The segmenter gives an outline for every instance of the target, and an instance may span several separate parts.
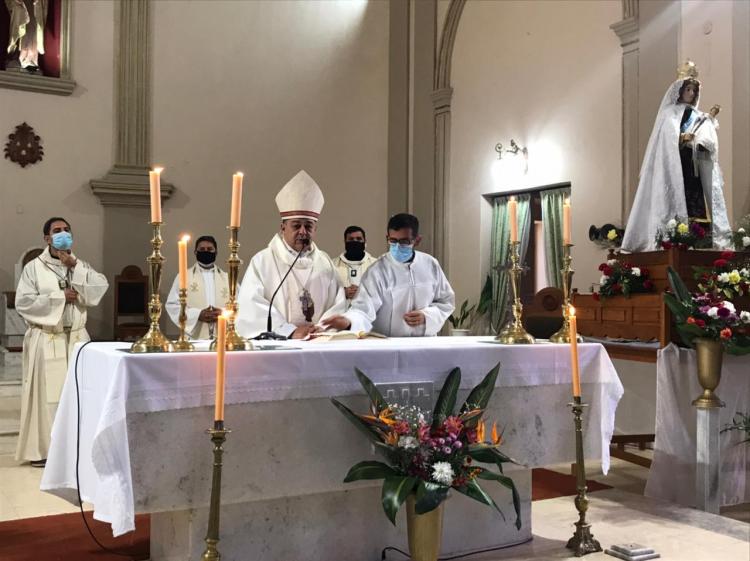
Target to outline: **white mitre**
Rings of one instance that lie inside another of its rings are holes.
[[[282,188],[275,198],[282,220],[297,218],[310,219],[317,221],[324,204],[324,198],[321,190],[317,184],[305,171],[301,170]]]

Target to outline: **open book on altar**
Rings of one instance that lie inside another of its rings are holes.
[[[323,341],[331,341],[342,340],[359,339],[374,338],[387,339],[387,336],[376,332],[354,331],[345,330],[339,331],[334,331],[330,330],[321,332],[311,333],[302,340]]]

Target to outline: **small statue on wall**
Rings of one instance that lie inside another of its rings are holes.
[[[13,162],[17,163],[22,167],[41,161],[43,157],[43,149],[41,143],[41,139],[27,123],[25,122],[17,126],[15,132],[8,136],[8,141],[5,146],[5,158],[9,159]]]
[[[10,17],[9,41],[7,48],[8,58],[6,62],[6,70],[24,71],[35,74],[41,74],[38,54],[44,54],[44,31],[48,10],[48,0],[4,0]]]

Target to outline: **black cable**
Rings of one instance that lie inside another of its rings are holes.
[[[439,557],[437,561],[450,561],[484,553],[492,552],[510,548],[532,541],[533,537],[529,537],[528,539],[516,543],[493,547],[447,557]],[[387,557],[387,551],[394,551],[400,554],[406,558],[411,559],[409,554],[397,548],[389,546],[382,550],[381,555],[381,561],[385,561]]]
[[[131,554],[110,549],[105,546],[97,539],[89,525],[84,513],[83,507],[83,503],[80,492],[79,467],[80,449],[81,413],[79,384],[78,377],[78,368],[79,358],[83,349],[93,341],[88,341],[79,348],[75,358],[74,369],[74,374],[76,389],[77,411],[76,457],[75,473],[76,479],[76,488],[80,511],[82,518],[88,532],[95,543],[104,551],[113,554],[129,558],[132,561],[138,561]]]

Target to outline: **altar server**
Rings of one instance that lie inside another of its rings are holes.
[[[67,372],[70,355],[76,343],[88,341],[89,336],[86,330],[87,308],[98,305],[109,286],[106,278],[72,253],[73,239],[69,223],[63,218],[53,217],[43,225],[43,234],[47,247],[38,257],[25,265],[16,291],[15,308],[28,324],[23,343],[23,372],[20,428],[15,458],[19,461],[29,461],[37,468],[45,464],[50,441],[51,426]]]
[[[214,330],[217,319],[229,297],[229,285],[227,273],[216,266],[215,262],[217,255],[217,243],[214,237],[209,235],[204,235],[197,238],[194,251],[197,261],[188,272],[187,284],[186,331],[192,339],[212,339],[214,335]],[[177,276],[172,285],[166,304],[166,310],[174,324],[179,326],[180,305],[179,300],[179,276]]]
[[[415,249],[421,241],[418,218],[409,214],[397,214],[390,219],[387,228],[387,237],[389,252],[380,257],[366,272],[361,281],[359,291],[346,314],[326,319],[322,322],[325,327],[336,329],[350,329],[354,331],[373,331],[392,337],[433,336],[438,333],[455,306],[455,295],[436,259]]]
[[[317,183],[303,170],[291,179],[277,195],[276,202],[281,218],[280,230],[271,240],[268,246],[253,257],[245,274],[239,296],[239,309],[236,325],[237,330],[242,336],[253,337],[265,331],[270,299],[297,256],[300,256],[274,299],[271,314],[273,331],[277,334],[293,338],[302,338],[316,330],[315,324],[322,318],[342,313],[346,308],[344,291],[338,280],[335,267],[329,256],[314,244],[319,216],[324,203],[324,197]]]
[[[337,257],[334,261],[340,280],[344,288],[347,303],[350,304],[357,292],[362,276],[370,265],[375,262],[375,258],[366,251],[366,235],[364,230],[358,226],[353,225],[346,228],[344,233],[345,251]]]

